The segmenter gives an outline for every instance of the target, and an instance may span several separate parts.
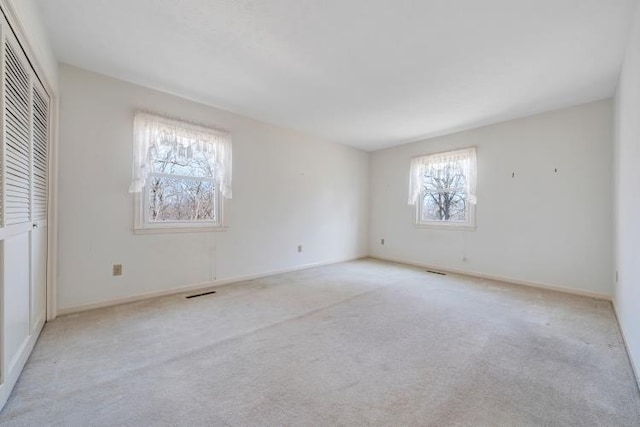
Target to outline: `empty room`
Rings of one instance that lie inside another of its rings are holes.
[[[0,426],[640,426],[640,0],[0,0]]]

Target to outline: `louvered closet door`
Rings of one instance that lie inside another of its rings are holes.
[[[46,90],[5,18],[3,2],[0,2],[0,84],[0,323],[0,411],[7,397],[7,391],[13,387],[46,319],[48,241],[48,187],[51,122],[51,103]]]
[[[32,142],[31,146],[32,156],[32,200],[31,209],[32,217],[31,246],[31,309],[30,324],[32,332],[45,320],[46,312],[47,245],[47,238],[48,234],[47,225],[48,168],[49,114],[49,99],[45,91],[35,78],[32,90]]]
[[[31,180],[32,137],[31,121],[32,73],[29,63],[11,31],[5,25],[3,29],[2,82],[3,141],[4,179],[4,236],[3,245],[4,267],[4,296],[4,372],[11,372],[31,334],[32,288],[31,278],[32,266]]]

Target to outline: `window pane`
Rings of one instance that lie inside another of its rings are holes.
[[[439,221],[467,222],[467,193],[463,191],[451,191],[449,192],[428,192],[424,195],[421,212],[421,222]]]
[[[424,177],[424,181],[425,191],[461,190],[466,188],[466,177],[468,169],[468,160],[460,160],[456,161],[431,164],[426,169]]]
[[[183,179],[152,176],[149,181],[148,188],[148,217],[150,222],[158,222],[169,221],[173,222],[186,221],[216,221],[216,200],[214,183],[210,181],[203,181],[195,179]]]
[[[152,172],[195,177],[212,177],[213,173],[212,166],[205,151],[207,149],[203,144],[196,142],[185,145],[181,143],[173,143],[164,141],[160,141],[151,147],[151,162]]]

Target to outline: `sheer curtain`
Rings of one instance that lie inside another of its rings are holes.
[[[232,151],[231,136],[229,132],[212,129],[144,113],[136,113],[134,121],[133,177],[129,187],[129,193],[140,193],[145,186],[151,169],[151,149],[157,144],[180,144],[186,148],[195,143],[200,145],[202,151],[206,154],[213,173],[213,177],[224,198],[232,199]]]
[[[410,167],[409,190],[409,194],[408,201],[409,205],[415,205],[419,200],[423,190],[425,172],[430,168],[436,166],[441,167],[444,165],[449,164],[453,167],[461,165],[465,173],[466,181],[466,191],[468,195],[468,199],[471,204],[477,204],[476,189],[477,169],[476,162],[476,148],[471,148],[428,155],[415,157],[411,159]]]

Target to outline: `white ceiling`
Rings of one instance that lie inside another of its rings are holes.
[[[261,120],[367,150],[371,150],[611,96],[616,87],[635,0],[90,0],[39,0],[39,4],[59,61],[187,97]]]

